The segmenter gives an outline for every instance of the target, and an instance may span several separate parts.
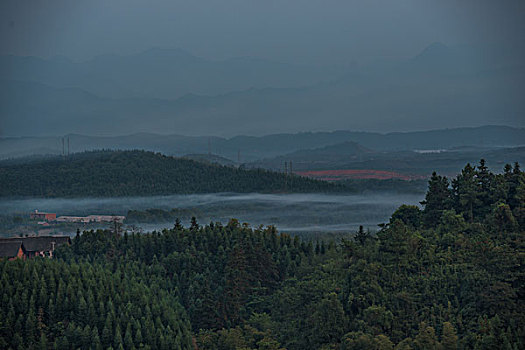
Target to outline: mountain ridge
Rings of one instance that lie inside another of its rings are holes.
[[[357,142],[366,148],[382,151],[448,149],[465,146],[486,147],[518,146],[524,144],[525,136],[525,128],[516,128],[505,126],[484,126],[480,127],[459,128],[383,134],[375,132],[354,131],[310,132],[272,134],[263,136],[254,136],[240,135],[229,138],[214,136],[186,136],[178,134],[166,135],[138,133],[116,136],[93,136],[68,134],[72,152],[106,148],[111,149],[141,149],[179,156],[195,153],[206,153],[211,149],[212,153],[232,159],[238,159],[239,154],[243,162],[282,155],[296,151],[328,146],[348,141]],[[0,158],[6,158],[34,154],[42,149],[54,149],[54,154],[62,153],[61,137],[53,137],[0,137]]]
[[[316,192],[340,192],[348,190],[342,186],[315,180],[294,176],[293,187],[286,185],[290,175],[259,169],[244,169],[195,161],[190,159],[173,157],[146,151],[106,151],[79,152],[66,157],[31,158],[27,161],[21,160],[0,162],[0,197],[119,197],[231,192],[243,193]]]
[[[0,79],[3,83],[0,95],[0,130],[3,135],[31,134],[36,135],[75,133],[101,134],[145,132],[158,133],[209,134],[214,130],[222,130],[222,137],[242,134],[269,134],[277,132],[295,132],[300,128],[310,130],[356,129],[380,131],[396,130],[401,131],[483,125],[496,123],[522,127],[525,103],[518,92],[524,90],[525,64],[506,61],[503,54],[495,55],[469,47],[441,47],[437,49],[431,46],[420,55],[397,63],[367,67],[353,66],[342,71],[332,72],[252,59],[224,61],[218,65],[206,59],[208,66],[178,64],[164,51],[147,51],[138,56],[114,56],[85,64],[79,74],[75,63],[56,59],[48,68],[38,66],[34,57],[20,59],[0,57]],[[55,122],[53,126],[39,123],[41,118],[49,118]],[[181,53],[169,51],[177,58]],[[115,61],[107,66],[104,60]],[[445,58],[437,51],[444,51]]]

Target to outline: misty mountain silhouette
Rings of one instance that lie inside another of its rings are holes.
[[[243,58],[221,61],[210,61],[195,57],[181,50],[152,49],[136,55],[125,56],[109,55],[78,63],[61,60],[45,60],[28,57],[4,56],[0,58],[2,85],[0,89],[0,129],[2,135],[53,135],[71,132],[86,134],[128,134],[140,131],[192,135],[213,134],[227,136],[242,134],[258,135],[279,132],[295,132],[299,130],[319,130],[352,129],[385,131],[390,130],[416,130],[469,125],[500,124],[516,125],[525,110],[525,102],[515,93],[525,79],[524,65],[511,64],[495,56],[488,57],[478,50],[467,47],[450,48],[441,44],[433,44],[413,59],[372,69],[357,68],[337,79],[327,70]],[[332,83],[318,83],[331,78]]]
[[[219,61],[210,60],[194,56],[188,52],[180,49],[169,49],[154,48],[132,55],[101,55],[87,61],[77,62],[58,57],[47,59],[34,57],[0,56],[0,79],[11,80],[33,81],[56,87],[74,87],[83,89],[99,96],[111,98],[149,98],[176,99],[188,93],[207,95],[213,95],[256,87],[291,87],[313,84],[324,79],[332,79],[342,72],[330,67],[309,67],[249,58],[235,58]]]
[[[71,152],[102,149],[125,150],[141,149],[179,156],[190,154],[206,154],[209,150],[213,154],[236,160],[240,154],[241,163],[286,155],[288,162],[290,154],[324,155],[328,154],[343,155],[361,154],[374,156],[378,153],[368,151],[389,152],[424,150],[449,149],[453,151],[464,151],[505,147],[514,147],[522,145],[525,138],[525,129],[502,126],[483,126],[485,127],[448,129],[401,133],[390,133],[384,134],[368,132],[342,131],[326,132],[308,132],[289,134],[274,134],[258,137],[241,135],[230,138],[210,136],[200,136],[166,135],[146,133],[140,133],[118,136],[90,136],[78,134],[69,134],[64,137],[70,138]],[[0,137],[0,158],[20,157],[35,154],[61,154],[62,150],[61,137]]]

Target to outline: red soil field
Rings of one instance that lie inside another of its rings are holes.
[[[346,169],[341,170],[331,170],[309,171],[297,171],[296,173],[299,175],[313,178],[328,181],[333,181],[349,179],[379,179],[381,180],[390,179],[413,180],[426,178],[419,175],[414,175],[402,174],[390,171],[363,169],[356,170]]]

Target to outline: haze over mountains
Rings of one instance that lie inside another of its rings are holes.
[[[293,152],[310,153],[314,149],[326,147],[330,153],[348,154],[349,148],[363,148],[377,152],[385,152],[431,150],[471,147],[484,149],[524,146],[525,129],[502,126],[485,126],[474,128],[460,128],[401,133],[379,133],[346,131],[322,132],[310,132],[290,134],[285,133],[262,136],[237,136],[230,138],[207,136],[196,137],[179,135],[165,135],[142,133],[120,136],[90,136],[75,134],[68,134],[71,153],[101,149],[116,149],[125,150],[140,149],[178,156],[193,154],[213,153],[236,161],[245,162],[260,160],[289,154]],[[62,154],[62,137],[0,137],[0,158],[11,158],[31,155]],[[345,142],[348,147],[344,147]]]
[[[108,98],[130,98],[177,99],[189,93],[205,95],[214,95],[251,88],[278,87],[294,87],[314,84],[325,79],[334,79],[343,72],[339,67],[318,67],[295,65],[243,57],[219,61],[197,57],[182,49],[169,49],[153,48],[134,55],[102,55],[87,61],[75,62],[59,56],[48,59],[7,55],[0,58],[3,79],[37,82],[54,87],[78,88],[90,93]]]
[[[349,149],[348,142],[311,150],[304,150],[249,163],[250,167],[277,170],[283,169],[285,163],[293,165],[293,170],[301,174],[310,173],[315,178],[315,171],[328,171],[328,174],[336,173],[342,170],[354,170],[358,171],[364,169],[377,171],[396,172],[397,174],[387,174],[386,178],[402,175],[416,179],[428,177],[434,170],[443,175],[452,177],[459,173],[466,163],[478,164],[481,159],[485,159],[489,167],[496,172],[501,172],[506,164],[517,162],[521,164],[525,162],[525,147],[497,148],[490,148],[462,147],[445,150],[419,151],[403,151],[381,152],[365,149],[356,144]]]
[[[269,133],[344,129],[378,131],[403,131],[492,124],[503,124],[523,127],[525,104],[519,93],[525,86],[525,67],[523,63],[507,57],[504,52],[486,51],[470,47],[450,47],[435,43],[415,57],[401,61],[385,61],[364,66],[350,65],[345,69],[333,66],[311,67],[246,58],[214,61],[196,57],[184,51],[153,49],[134,55],[124,56],[108,55],[77,63],[63,58],[44,59],[32,57],[4,56],[0,57],[0,136],[45,136],[69,133],[107,135],[147,132],[167,134],[232,136],[241,134],[262,135]]]
[[[382,134],[378,133],[345,131],[267,135],[262,137],[246,136],[237,136],[232,138],[212,137],[196,137],[176,135],[163,135],[142,133],[124,136],[106,137],[95,137],[72,134],[64,138],[64,147],[67,154],[67,144],[69,139],[70,153],[101,149],[126,150],[142,149],[191,159],[206,163],[215,163],[231,166],[243,166],[249,168],[260,168],[281,171],[292,162],[294,171],[361,169],[392,171],[414,178],[427,177],[433,170],[449,176],[457,174],[466,163],[477,164],[481,158],[486,159],[490,168],[497,172],[501,171],[506,163],[525,162],[525,129],[499,126],[484,126],[486,127],[447,129],[419,132]],[[37,159],[42,155],[57,155],[62,153],[62,139],[58,137],[13,137],[0,139],[0,159],[34,155]],[[23,158],[13,162],[25,162],[29,159]]]

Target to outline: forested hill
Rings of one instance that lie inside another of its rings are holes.
[[[517,165],[505,167],[504,174],[494,175],[482,163],[476,167],[468,166],[452,181],[436,174],[432,175],[422,211],[418,206],[401,206],[375,236],[362,229],[339,242],[310,242],[285,234],[278,234],[273,227],[252,228],[233,219],[226,226],[216,222],[202,227],[194,218],[190,227],[183,227],[177,219],[172,229],[144,234],[123,234],[118,231],[87,231],[74,238],[71,246],[60,246],[53,260],[43,258],[0,262],[0,278],[3,296],[0,300],[0,349],[159,349],[244,350],[362,349],[383,350],[523,349],[525,344],[525,174]]]
[[[0,196],[76,197],[81,196],[133,196],[225,192],[264,192],[325,192],[344,191],[343,186],[315,180],[258,169],[248,170],[211,164],[205,164],[188,159],[176,158],[145,151],[96,151],[75,154],[65,158],[59,157],[36,159],[25,162],[19,160],[0,162]]]

